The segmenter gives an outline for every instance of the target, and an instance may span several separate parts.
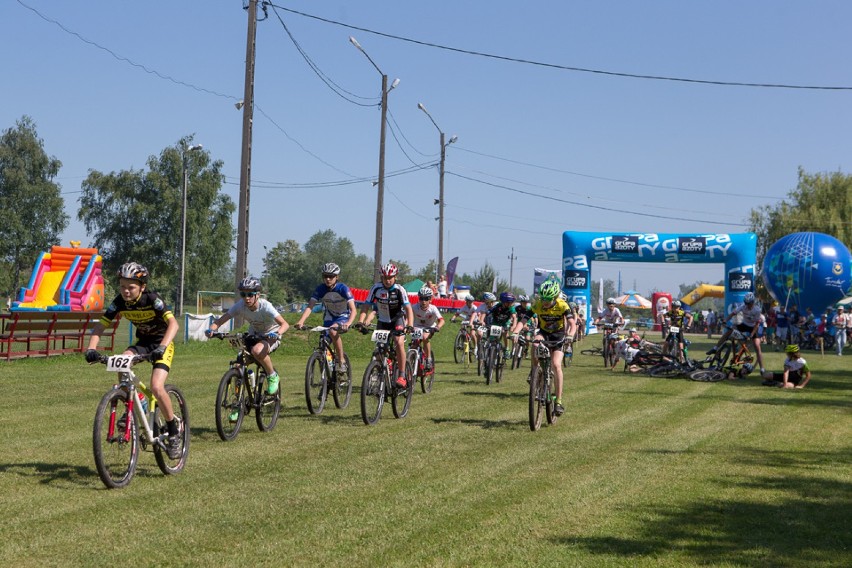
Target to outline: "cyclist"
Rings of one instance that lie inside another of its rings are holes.
[[[517,323],[511,332],[513,339],[513,343],[517,343],[519,335],[523,334],[525,337],[529,338],[529,334],[533,332],[536,326],[537,321],[535,313],[531,310],[531,304],[528,296],[524,295],[519,295],[518,300],[519,304],[515,308],[517,316]]]
[[[253,357],[266,371],[268,380],[267,393],[273,396],[279,389],[279,376],[272,363],[270,355],[280,346],[280,336],[289,329],[289,325],[271,303],[259,296],[262,289],[261,283],[257,278],[250,276],[242,279],[238,286],[241,299],[234,304],[229,310],[212,323],[205,333],[208,337],[231,318],[242,317],[249,323],[249,330],[245,342]],[[229,417],[235,421],[240,413],[236,411]]]
[[[536,332],[535,340],[545,341],[550,345],[567,342],[571,342],[576,330],[576,322],[572,311],[567,303],[559,297],[560,289],[559,283],[551,279],[541,284],[539,291],[539,298],[533,304],[531,309],[538,317],[539,327]],[[565,409],[562,402],[563,390],[563,374],[562,361],[564,354],[561,348],[552,345],[550,353],[556,385],[556,405],[555,412],[557,416],[562,415]],[[532,357],[531,374],[535,372],[538,364],[538,357]]]
[[[740,314],[742,315],[742,322],[735,327],[753,343],[761,375],[765,372],[762,356],[760,339],[757,335],[760,324],[764,320],[760,307],[756,306],[754,293],[749,292],[744,295],[744,303],[733,310],[727,319],[727,323],[730,324],[731,319]],[[714,354],[729,337],[734,329],[729,325],[727,330],[720,338],[716,345],[707,352],[708,356]]]
[[[686,312],[682,307],[682,303],[678,300],[674,300],[670,311],[666,312],[663,317],[667,320],[669,324],[667,328],[669,332],[667,335],[667,339],[673,335],[676,335],[673,339],[677,341],[678,350],[677,357],[679,363],[684,363],[684,329],[690,325],[692,321],[692,316],[691,312]],[[677,334],[672,334],[670,330],[672,326],[679,328]],[[669,345],[667,340],[665,345]]]
[[[805,359],[800,354],[799,346],[795,344],[786,345],[785,352],[787,357],[784,363],[784,370],[780,373],[763,373],[764,380],[762,384],[766,386],[777,386],[783,388],[804,388],[811,378],[811,372]]]
[[[474,317],[477,307],[474,303],[474,297],[469,294],[464,297],[465,303],[451,319],[452,323],[457,318],[461,319],[462,323],[466,322],[470,323],[469,336],[473,345],[471,346],[475,355],[477,346],[478,335],[475,330],[475,324]]]
[[[474,329],[475,341],[475,349],[477,344],[481,344],[481,340],[487,339],[487,336],[481,334],[488,332],[482,332],[476,327],[481,326],[487,327],[491,323],[490,312],[491,308],[495,305],[497,298],[492,292],[485,292],[482,297],[482,301],[476,310],[471,320]],[[476,353],[478,357],[484,354],[477,350]]]
[[[424,286],[419,290],[418,295],[419,302],[412,307],[415,327],[423,329],[423,336],[421,342],[425,358],[425,370],[430,372],[433,368],[433,360],[431,356],[431,337],[441,329],[445,322],[443,317],[438,309],[431,302],[433,298],[433,292],[430,287]]]
[[[168,439],[166,450],[170,459],[178,459],[181,454],[180,439],[181,424],[179,418],[175,416],[170,398],[164,387],[172,363],[174,352],[173,340],[179,331],[179,323],[157,293],[147,288],[149,273],[147,268],[135,262],[127,262],[118,269],[119,294],[109,306],[100,320],[94,324],[85,357],[87,362],[92,363],[98,361],[99,355],[96,350],[103,330],[118,316],[122,316],[136,326],[136,343],[125,350],[124,355],[150,355],[153,368],[151,376],[151,389],[161,408],[167,425]]]
[[[491,321],[491,325],[500,325],[503,329],[501,340],[504,349],[504,359],[509,359],[511,355],[508,346],[509,332],[513,330],[517,324],[517,316],[514,304],[515,302],[515,296],[510,292],[502,292],[500,295],[500,303],[494,306],[489,310],[489,314]],[[512,340],[517,341],[516,334]]]
[[[404,374],[406,360],[405,355],[404,335],[413,328],[413,313],[407,292],[396,280],[398,269],[392,262],[381,266],[381,281],[372,286],[361,309],[357,326],[362,332],[366,333],[366,327],[377,313],[378,317],[377,330],[392,330],[397,359],[395,384],[398,388],[407,388],[407,381]]]
[[[625,322],[622,314],[616,306],[616,302],[614,298],[610,297],[606,301],[607,308],[595,319],[594,323],[595,325],[608,324],[612,324],[616,327],[613,328],[613,333],[616,333],[620,327],[624,325]]]
[[[307,305],[295,327],[300,330],[306,329],[305,322],[317,303],[322,303],[324,310],[324,317],[323,326],[332,328],[328,330],[333,345],[337,360],[336,367],[338,374],[346,375],[347,371],[341,334],[346,332],[353,323],[357,314],[354,298],[350,288],[345,284],[339,281],[340,267],[334,263],[324,263],[321,268],[323,282],[314,291]]]

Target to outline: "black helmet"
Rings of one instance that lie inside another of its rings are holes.
[[[254,277],[250,276],[241,280],[239,287],[240,292],[262,292],[262,286],[261,281]]]

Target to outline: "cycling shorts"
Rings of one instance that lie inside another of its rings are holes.
[[[395,332],[394,335],[402,335],[406,326],[406,320],[404,314],[399,313],[388,322],[377,321],[376,326],[376,330],[389,330]]]
[[[162,369],[169,373],[172,362],[174,353],[174,343],[169,343],[162,358],[152,362],[154,369]],[[157,341],[151,341],[149,342],[140,342],[127,348],[127,350],[139,355],[146,355],[154,351],[161,344]]]
[[[264,343],[267,347],[268,354],[273,353],[280,345],[280,339],[273,340],[262,336],[254,335],[250,335],[245,338],[245,343],[247,350],[251,351],[254,346],[259,343]]]

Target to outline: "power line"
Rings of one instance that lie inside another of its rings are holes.
[[[447,46],[386,33],[352,25],[287,8],[276,6],[287,12],[331,24],[387,38],[433,48],[470,55],[517,63],[568,71],[636,79],[677,82],[722,86],[809,90],[852,90],[851,86],[839,86],[800,85],[792,84],[744,82],[708,80],[619,72],[569,66],[499,55]]]

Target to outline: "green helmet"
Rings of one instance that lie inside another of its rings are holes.
[[[543,300],[548,301],[553,300],[558,297],[561,291],[559,284],[553,280],[549,280],[541,284],[539,291],[540,296]]]

